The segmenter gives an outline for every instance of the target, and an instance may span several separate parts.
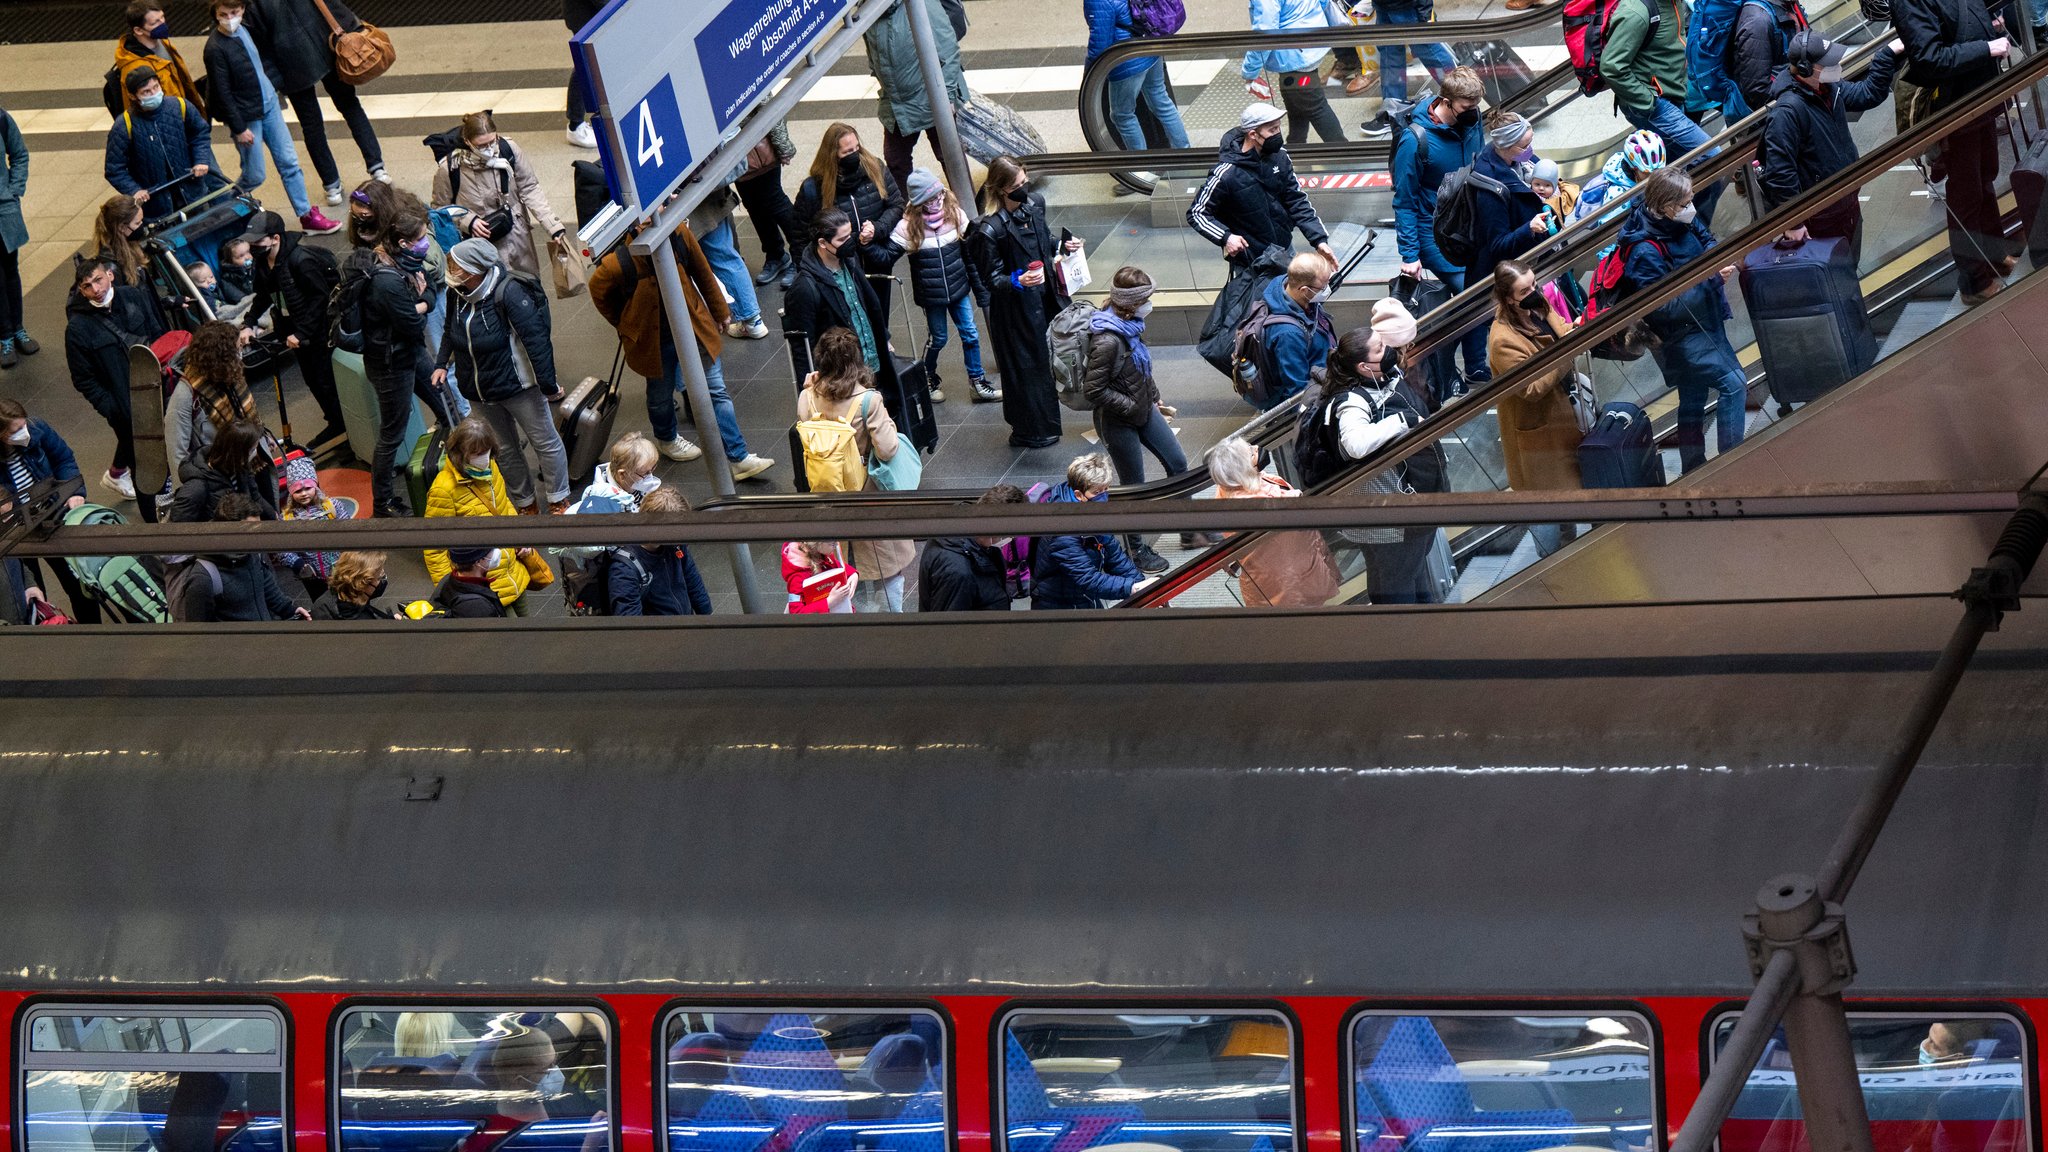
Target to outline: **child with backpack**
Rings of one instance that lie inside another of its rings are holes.
[[[928,380],[935,392],[939,389],[938,358],[948,339],[948,318],[958,327],[964,361],[975,402],[1000,400],[1000,395],[985,377],[965,245],[969,222],[955,195],[930,170],[914,167],[909,176],[908,208],[891,233],[888,241],[897,254],[908,256],[913,300],[925,312],[929,336],[923,356]]]
[[[1594,214],[1608,203],[1619,200],[1651,173],[1666,164],[1666,150],[1662,138],[1654,132],[1640,129],[1627,137],[1620,148],[1606,160],[1599,174],[1582,188],[1576,204],[1566,218],[1567,225]]]

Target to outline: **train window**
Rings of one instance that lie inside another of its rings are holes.
[[[1005,1017],[1000,1030],[1004,1067],[1001,1118],[1005,1152],[1069,1152],[1112,1144],[1160,1144],[1180,1152],[1291,1152],[1295,1144],[1293,1029],[1284,1015],[1270,1011],[1230,1011],[1190,1014],[1102,1010],[1018,1011]]]
[[[2025,1078],[2031,1058],[2023,1030],[2013,1017],[1991,1013],[1849,1013],[1849,1026],[1877,1152],[1938,1148],[1948,1152],[2017,1152],[2032,1147]],[[1721,1152],[1803,1152],[1807,1145],[1790,1057],[1782,1027],[1770,1041],[1740,1095],[1720,1137]],[[1733,1028],[1737,1014],[1729,1013],[1714,1021],[1713,1051],[1720,1052]]]
[[[342,1015],[338,1030],[337,1123],[340,1152],[604,1152],[611,1147],[609,1022],[601,1013],[509,1008],[468,1008],[437,1010],[351,1009]]]
[[[682,1009],[668,1015],[662,1035],[666,1058],[665,1120],[669,1152],[942,1152],[948,1147],[944,1026],[938,1014],[929,1010],[819,1009],[805,1011],[712,1009]]]
[[[1428,1014],[1362,1013],[1353,1018],[1350,1042],[1354,1152],[1527,1152],[1563,1147],[1633,1152],[1656,1147],[1653,1034],[1647,1019],[1633,1013],[1518,1013],[1442,1011]]]
[[[284,1152],[283,1105],[285,1071],[282,1015],[271,1009],[259,1007],[166,1008],[143,1011],[132,1005],[37,1007],[26,1016],[22,1058],[26,1152],[131,1152],[138,1147],[163,1152]]]

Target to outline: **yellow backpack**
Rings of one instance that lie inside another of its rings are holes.
[[[802,448],[804,472],[810,492],[852,492],[861,490],[866,486],[867,470],[858,446],[855,429],[849,421],[820,413],[814,418],[797,422],[795,431]]]

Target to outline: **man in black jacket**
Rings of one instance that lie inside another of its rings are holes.
[[[145,288],[117,285],[117,266],[108,259],[81,262],[67,306],[66,357],[73,386],[108,424],[117,440],[113,461],[100,483],[124,499],[138,499],[131,475],[135,462],[130,391],[129,349],[136,344],[147,345],[165,333],[163,325]],[[146,493],[140,505],[145,519],[154,522],[156,493]]]
[[[1186,213],[1188,224],[1221,249],[1228,260],[1248,265],[1270,245],[1291,251],[1292,232],[1298,228],[1306,240],[1336,268],[1336,256],[1328,241],[1328,232],[1299,183],[1281,138],[1283,114],[1269,104],[1255,103],[1246,108],[1237,128],[1225,133],[1219,148],[1219,161]]]
[[[1010,611],[1013,596],[1022,590],[1011,587],[1002,548],[1010,541],[1005,537],[949,537],[929,539],[921,556],[918,579],[920,612],[990,611]],[[977,506],[1027,503],[1026,494],[1014,485],[997,484],[976,500]]]
[[[320,409],[327,426],[307,444],[312,449],[347,435],[333,372],[327,305],[340,279],[339,265],[332,253],[316,245],[303,243],[305,234],[287,231],[281,215],[266,211],[252,216],[245,236],[253,252],[256,299],[242,323],[252,329],[263,316],[276,309],[276,330],[285,336],[287,348],[295,353],[305,383]]]
[[[1892,11],[1894,25],[1906,49],[1906,79],[1927,89],[1929,115],[1962,102],[1975,90],[1995,79],[2011,45],[2002,26],[1980,0],[1895,0]],[[1956,127],[1938,144],[1947,180],[1945,192],[1950,248],[1956,261],[1962,301],[1967,307],[1981,303],[2003,289],[2003,277],[2016,263],[2006,248],[1994,186],[1999,170],[1994,111],[1971,123]]]
[[[1726,67],[1728,77],[1749,109],[1765,107],[1774,95],[1773,81],[1786,62],[1791,39],[1807,28],[1808,21],[1798,0],[1747,0],[1738,7],[1730,35]]]
[[[236,187],[244,194],[255,194],[267,180],[265,148],[277,163],[279,176],[295,214],[308,232],[328,235],[341,227],[311,205],[290,131],[285,122],[275,71],[261,56],[252,35],[244,25],[245,7],[243,0],[212,0],[213,27],[203,50],[211,88],[211,110],[228,126],[241,158],[241,175]]]
[[[490,582],[490,575],[498,558],[498,550],[483,548],[455,548],[448,551],[453,568],[439,583],[430,597],[430,603],[452,618],[503,618],[507,612]]]
[[[1763,136],[1762,189],[1767,208],[1774,210],[1854,163],[1860,156],[1850,130],[1848,116],[1877,107],[1889,96],[1903,43],[1894,39],[1889,51],[1880,52],[1871,61],[1866,75],[1858,81],[1840,80],[1845,46],[1830,42],[1816,32],[1802,31],[1789,42],[1787,67],[1778,74]],[[1785,239],[1802,242],[1807,236],[1849,238],[1852,250],[1860,254],[1862,212],[1854,191],[1810,216]]]

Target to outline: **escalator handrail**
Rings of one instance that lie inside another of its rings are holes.
[[[1962,125],[1998,110],[2025,88],[2048,78],[2048,51],[2013,68],[1952,107],[1891,138],[1850,165],[1669,274],[1665,280],[1626,299],[1539,352],[1514,369],[1426,419],[1414,429],[1308,491],[1311,496],[1346,490],[1372,474],[1401,462],[1474,418],[1483,417],[1500,396],[1563,368],[1726,266],[1773,242],[1814,209],[1853,194],[1895,164],[1922,153]],[[1247,531],[1207,551],[1124,603],[1131,608],[1161,605],[1212,576],[1250,547],[1259,535]]]

